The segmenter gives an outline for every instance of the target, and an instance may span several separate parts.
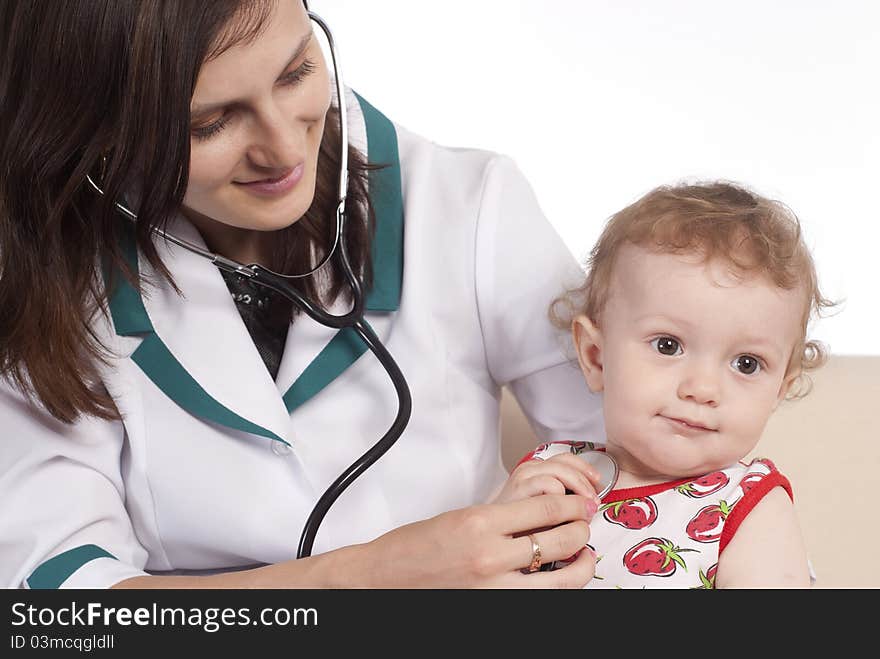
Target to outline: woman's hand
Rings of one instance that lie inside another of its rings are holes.
[[[582,495],[554,493],[531,496],[519,500],[479,505],[444,513],[433,518],[403,526],[359,547],[363,569],[359,578],[363,586],[379,588],[503,588],[581,588],[594,576],[595,558],[590,551],[582,551],[589,540],[589,520],[596,511],[595,500]],[[541,563],[567,559],[580,552],[574,561],[556,571],[523,573],[532,561],[532,544],[528,533],[533,534],[541,550]]]
[[[539,459],[526,460],[515,467],[504,486],[494,499],[494,503],[502,503],[545,494],[564,494],[569,491],[595,501],[597,510],[600,504],[595,492],[601,478],[597,469],[582,459],[571,453],[562,453],[545,460]]]

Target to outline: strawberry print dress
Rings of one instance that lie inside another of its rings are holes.
[[[769,459],[759,458],[747,463],[739,462],[729,467],[706,475],[635,488],[611,490],[602,500],[602,505],[592,521],[590,545],[597,554],[596,574],[586,588],[713,588],[719,556],[735,534],[738,527],[755,505],[774,487],[782,486],[793,499],[790,483]],[[581,453],[585,450],[601,450],[586,442],[554,442],[540,446],[521,460],[546,459],[561,452]]]

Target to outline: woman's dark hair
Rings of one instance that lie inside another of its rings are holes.
[[[173,0],[4,0],[0,6],[0,266],[0,373],[42,404],[57,419],[70,423],[82,414],[108,419],[119,419],[114,403],[100,382],[99,370],[109,356],[92,326],[96,313],[107,313],[108,291],[101,269],[109,263],[141,291],[144,285],[123,259],[121,236],[125,222],[112,203],[136,186],[138,190],[136,240],[141,253],[159,274],[175,285],[155,248],[152,227],[164,227],[179,209],[188,183],[190,139],[190,101],[202,63],[232,46],[256,39],[278,0],[216,0],[196,2]],[[312,246],[328,240],[327,225],[334,225],[339,161],[338,113],[332,108],[325,122],[314,201],[304,217],[283,232],[269,266],[280,272],[301,272]],[[369,246],[374,222],[365,184],[369,166],[359,152],[349,146],[347,243],[352,264],[368,286],[372,278]],[[330,288],[322,298],[328,301],[346,290],[339,266],[334,263]],[[302,292],[315,299],[320,294],[312,277],[296,280]],[[105,196],[99,196],[86,182],[86,175],[101,176]]]

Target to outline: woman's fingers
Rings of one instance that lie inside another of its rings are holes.
[[[590,533],[588,521],[593,501],[576,494],[544,494],[508,503],[487,504],[457,510],[395,529],[368,544],[367,560],[371,561],[368,572],[384,585],[438,587],[529,587],[545,585],[549,587],[582,587],[590,578],[590,566],[574,560],[574,569],[565,568],[565,574],[548,579],[541,578],[544,573],[521,574],[532,562],[533,554],[530,533],[540,546],[541,564],[565,560],[580,551],[588,542]],[[523,577],[539,578],[524,583]]]
[[[515,494],[515,499],[519,499],[537,496],[544,494],[558,494],[562,495],[566,493],[566,486],[558,477],[548,474],[540,474],[529,478],[517,484],[516,490],[511,494]]]
[[[562,454],[546,460],[536,459],[520,463],[512,473],[504,487],[495,499],[499,503],[513,501],[542,494],[562,494],[566,492],[572,492],[582,496],[596,498],[595,494],[600,477],[596,468],[572,454]]]
[[[503,555],[498,557],[511,571],[502,585],[526,587],[540,587],[546,580],[538,580],[525,583],[515,577],[520,573],[530,577],[537,576],[541,565],[569,559],[583,550],[589,539],[589,525],[583,521],[577,521],[512,538],[504,546]],[[593,556],[587,556],[586,563],[582,562],[555,580],[559,582],[568,580],[572,582],[571,587],[583,587],[592,576],[590,562]],[[567,567],[581,560],[582,556],[578,555]],[[535,571],[529,571],[534,564],[538,567]]]
[[[470,571],[477,581],[486,581],[485,585],[508,580],[511,573],[528,567],[532,560],[531,542],[527,534],[532,534],[538,541],[541,548],[541,562],[545,563],[568,558],[585,546],[589,538],[589,520],[595,511],[595,502],[575,494],[545,494],[508,503],[497,503],[465,509],[456,514],[458,530],[445,535],[445,541],[459,543],[470,557]]]
[[[568,522],[577,521],[589,522],[597,509],[596,499],[574,494],[544,494],[511,502],[495,504],[493,505],[495,521],[500,532],[512,536],[522,535],[533,529],[551,527]]]
[[[565,489],[584,496],[594,495],[599,487],[601,476],[595,467],[573,454],[561,454],[545,460],[531,460],[518,466],[514,473],[515,476],[519,471],[523,478],[529,478],[539,474],[548,474],[554,476],[564,485]]]
[[[541,564],[546,564],[567,559],[583,549],[589,540],[590,532],[588,524],[584,522],[572,522],[531,534],[531,538],[526,536],[530,562],[533,538],[539,549]],[[516,542],[521,538],[514,538]]]
[[[512,575],[509,581],[511,587],[522,588],[580,589],[587,585],[591,579],[595,576],[596,562],[595,554],[586,547],[581,547],[576,558],[560,567],[551,571],[540,571],[532,573],[519,573]]]

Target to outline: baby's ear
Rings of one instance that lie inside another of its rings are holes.
[[[602,361],[602,335],[600,329],[585,315],[581,314],[574,319],[572,325],[573,340],[577,351],[579,363],[589,389],[594,393],[600,393],[604,388],[604,375]]]
[[[779,404],[783,402],[793,386],[797,384],[799,379],[803,374],[802,369],[798,369],[786,375],[783,380],[778,391],[776,400],[773,406],[773,412],[778,408]]]

